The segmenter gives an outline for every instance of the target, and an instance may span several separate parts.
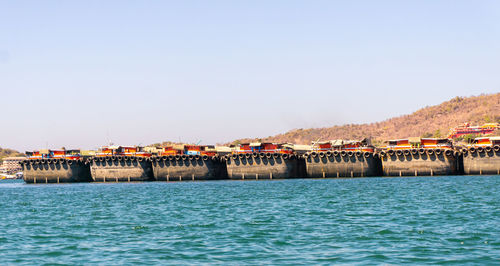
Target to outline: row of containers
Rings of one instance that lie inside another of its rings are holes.
[[[388,141],[384,147],[376,148],[367,140],[353,141],[337,140],[304,145],[265,143],[247,143],[224,147],[192,145],[175,145],[162,147],[106,146],[94,152],[75,150],[43,150],[26,153],[27,159],[21,163],[26,183],[108,182],[168,181],[234,179],[238,180],[257,179],[312,178],[366,177],[375,176],[423,176],[467,174],[474,175],[483,175],[500,174],[500,137],[485,137],[475,139],[472,143],[456,147],[449,139],[425,138],[411,138]]]

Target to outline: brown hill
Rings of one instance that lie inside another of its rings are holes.
[[[17,151],[9,149],[6,149],[0,148],[0,163],[3,162],[3,158],[8,157],[14,157],[23,156],[25,155]]]
[[[379,122],[367,124],[350,124],[325,128],[295,129],[283,134],[260,139],[243,139],[237,140],[233,143],[239,143],[257,141],[284,142],[288,142],[300,144],[310,144],[313,140],[350,139],[361,139],[367,137],[371,137],[374,143],[377,144],[385,140],[399,138],[404,138],[412,136],[429,137],[437,137],[446,136],[450,129],[466,122],[473,124],[480,124],[492,122],[496,122],[500,123],[500,93],[495,94],[468,97],[456,97],[439,105],[423,108],[409,115],[404,115]]]

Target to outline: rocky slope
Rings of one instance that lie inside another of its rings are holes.
[[[431,137],[437,137],[446,136],[450,129],[466,122],[473,124],[480,124],[492,122],[500,122],[500,93],[495,94],[468,97],[456,97],[450,100],[437,105],[423,108],[411,114],[404,115],[379,122],[367,124],[351,124],[322,128],[300,129],[295,129],[283,134],[260,139],[244,139],[236,140],[235,143],[259,141],[282,142],[288,142],[300,144],[308,144],[315,140],[348,139],[360,139],[366,137],[370,137],[375,143],[379,143],[385,140],[399,138],[405,138],[410,136]]]

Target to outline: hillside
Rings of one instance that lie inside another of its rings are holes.
[[[0,148],[0,162],[2,162],[4,157],[12,157],[23,156],[25,155],[14,150],[8,149],[6,149]]]
[[[426,107],[408,115],[404,115],[379,122],[367,124],[351,124],[322,128],[300,129],[292,130],[286,133],[261,139],[240,139],[233,143],[239,143],[257,141],[284,142],[288,142],[300,144],[310,144],[313,140],[350,139],[361,139],[367,137],[371,137],[374,143],[379,143],[384,140],[414,136],[427,137],[437,137],[446,136],[450,129],[466,122],[473,124],[481,124],[491,122],[500,122],[500,93],[495,94],[475,96],[471,97],[456,97],[450,100],[435,106]]]

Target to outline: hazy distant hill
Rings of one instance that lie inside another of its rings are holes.
[[[24,154],[20,153],[17,151],[9,149],[6,149],[0,148],[0,162],[2,162],[4,157],[11,157],[24,156]]]
[[[325,128],[295,129],[283,134],[261,139],[243,139],[235,141],[239,143],[259,140],[263,141],[282,142],[289,142],[301,144],[310,144],[312,140],[351,139],[360,139],[366,137],[371,137],[374,142],[378,143],[384,140],[399,138],[405,138],[411,136],[433,136],[437,137],[442,136],[446,136],[450,129],[465,122],[469,122],[472,124],[481,124],[489,122],[500,122],[500,93],[497,94],[468,97],[457,97],[438,105],[423,108],[411,114],[392,118],[384,121],[367,124],[350,124]]]

